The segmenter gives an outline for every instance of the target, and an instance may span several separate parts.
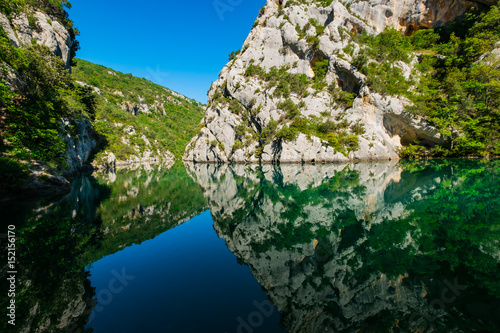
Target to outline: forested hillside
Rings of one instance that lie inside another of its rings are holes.
[[[181,157],[188,141],[195,133],[196,128],[202,118],[203,108],[202,104],[149,81],[145,79],[135,77],[130,74],[124,74],[102,66],[93,64],[85,60],[75,59],[76,66],[72,68],[72,76],[76,83],[83,86],[90,87],[96,96],[96,112],[94,126],[99,133],[105,136],[107,144],[104,149],[115,154],[118,160],[126,160],[138,152],[142,154],[146,148],[152,151],[169,149],[176,157]],[[104,155],[98,153],[97,160]]]
[[[69,190],[69,182],[59,175],[70,175],[92,164],[96,167],[112,167],[120,163],[156,162],[181,156],[203,115],[202,104],[148,81],[74,58],[80,46],[76,38],[79,33],[68,16],[66,9],[72,7],[67,0],[0,0],[0,170],[3,176],[0,181],[0,193],[19,189],[40,191]]]

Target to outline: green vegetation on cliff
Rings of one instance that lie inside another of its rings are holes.
[[[137,152],[136,146],[141,153],[147,148],[153,151],[169,149],[176,157],[181,157],[189,140],[196,134],[196,128],[203,116],[204,111],[202,104],[142,78],[135,77],[130,74],[124,74],[102,66],[94,64],[84,60],[76,59],[76,66],[72,68],[72,76],[74,80],[89,86],[98,88],[100,93],[97,97],[97,105],[95,127],[97,131],[105,136],[108,145],[102,148],[114,153],[121,160],[125,160]],[[123,130],[130,126],[134,127],[136,134],[125,135]],[[147,141],[142,138],[143,135]]]
[[[0,27],[0,170],[6,177],[0,184],[0,189],[12,190],[23,185],[29,175],[26,168],[36,161],[42,161],[52,168],[54,172],[64,172],[75,169],[72,155],[86,156],[94,144],[88,140],[97,140],[98,152],[94,157],[97,165],[105,161],[104,151],[115,154],[118,160],[126,160],[136,156],[135,160],[151,157],[163,159],[171,152],[177,157],[182,156],[187,143],[195,133],[195,129],[203,115],[203,105],[149,81],[124,74],[81,60],[76,64],[74,56],[80,45],[75,38],[78,33],[64,8],[72,7],[67,0],[22,0],[10,1],[0,0],[0,11],[7,19]],[[37,20],[37,13],[43,13],[52,20],[58,20],[68,32],[69,62],[73,67],[71,74],[67,64],[48,47],[41,45],[44,41],[33,39],[31,44],[17,47],[18,41],[11,41],[8,33],[20,34],[22,29],[36,31],[42,29]],[[20,30],[14,20],[15,17],[27,19],[27,25]]]
[[[234,151],[250,144],[252,140],[259,140],[259,147],[256,151],[257,156],[261,156],[263,147],[276,139],[280,142],[285,141],[293,141],[302,133],[310,137],[315,136],[323,140],[324,144],[347,156],[349,152],[359,150],[359,136],[365,133],[363,125],[358,122],[352,123],[345,118],[346,113],[341,114],[334,120],[325,120],[320,117],[305,117],[301,115],[301,110],[307,106],[303,100],[297,105],[290,98],[292,93],[301,98],[306,98],[309,94],[308,88],[313,88],[316,93],[326,88],[331,98],[331,106],[337,105],[347,108],[351,108],[355,94],[344,91],[335,84],[327,85],[325,78],[329,65],[328,58],[315,63],[313,67],[315,77],[311,79],[304,74],[289,74],[290,66],[272,67],[267,71],[259,65],[250,64],[245,71],[245,77],[256,77],[263,82],[262,86],[271,96],[286,99],[277,104],[277,108],[283,112],[284,116],[277,121],[271,120],[265,128],[259,133],[255,133],[250,126],[252,119],[263,105],[251,105],[250,109],[246,108],[234,98],[230,100],[226,97],[219,93],[215,93],[210,101],[211,104],[229,104],[229,111],[245,118],[246,122],[241,125],[238,134],[239,140],[232,149]],[[251,138],[244,135],[248,132],[253,132]]]
[[[4,78],[15,75],[19,86],[14,89],[0,82],[0,153],[5,153],[17,159],[25,160],[34,159],[46,162],[57,168],[62,168],[66,167],[65,152],[65,144],[60,134],[62,130],[61,118],[67,119],[74,123],[83,118],[92,116],[94,112],[94,102],[89,90],[74,84],[61,58],[53,56],[49,49],[43,46],[35,45],[25,48],[17,48],[12,45],[0,26],[0,77]]]
[[[458,156],[500,154],[500,59],[492,52],[500,39],[500,10],[496,5],[486,9],[472,9],[466,16],[443,28],[419,30],[411,36],[405,36],[393,29],[388,29],[376,36],[361,34],[352,37],[363,47],[353,60],[353,64],[367,77],[366,84],[373,90],[385,95],[399,95],[408,97],[414,104],[408,111],[426,118],[448,139],[449,144],[443,147],[437,146],[429,151],[416,142],[400,151],[403,157],[413,157],[424,153],[434,156]],[[397,62],[409,63],[414,55],[418,57],[417,73],[413,72],[408,79],[404,77],[401,67]]]

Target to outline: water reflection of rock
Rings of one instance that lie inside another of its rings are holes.
[[[317,192],[330,191],[338,196],[333,201],[331,195],[316,193],[315,202],[308,202],[301,206],[302,212],[311,220],[328,225],[332,222],[331,218],[346,210],[353,211],[357,219],[365,221],[369,225],[375,223],[379,223],[388,218],[399,218],[404,211],[402,202],[397,202],[388,206],[385,202],[384,193],[389,184],[400,181],[401,170],[397,166],[397,162],[385,162],[349,164],[331,164],[309,165],[290,164],[279,166],[267,164],[261,167],[240,165],[186,164],[188,170],[203,188],[205,195],[210,201],[210,208],[214,216],[222,215],[226,218],[235,212],[256,203],[255,200],[245,201],[241,196],[242,192],[258,194],[263,181],[270,186],[275,187],[280,196],[292,195],[317,189]],[[262,217],[271,224],[272,217],[286,212],[287,208],[280,202],[273,203],[268,196],[257,198],[263,211]],[[303,218],[294,222],[301,222]]]
[[[428,302],[440,297],[442,281],[427,279],[416,279],[408,274],[407,270],[394,268],[403,264],[397,262],[420,252],[418,238],[421,233],[417,228],[399,228],[398,222],[411,214],[406,205],[419,199],[443,180],[443,174],[435,173],[430,178],[411,179],[410,186],[401,181],[402,171],[396,162],[325,165],[265,165],[261,166],[196,164],[186,164],[191,175],[203,188],[214,219],[214,227],[219,235],[226,240],[228,247],[248,266],[273,303],[282,313],[282,324],[288,332],[332,332],[347,331],[386,332],[396,328],[417,331],[433,325],[450,325],[446,329],[454,329],[454,319],[446,321],[447,312],[429,307]],[[381,228],[390,240],[383,246],[377,246],[383,237],[376,228]],[[381,251],[393,253],[393,257],[386,255],[382,257]],[[385,262],[380,257],[395,260]]]
[[[85,256],[83,251],[89,247],[88,237],[94,237],[99,233],[100,221],[97,215],[97,208],[108,192],[107,188],[99,185],[89,177],[81,176],[73,180],[71,193],[59,199],[49,202],[40,201],[32,208],[23,224],[23,241],[19,253],[20,280],[23,284],[20,288],[18,310],[20,314],[16,326],[19,332],[82,332],[93,305],[92,299],[94,291],[89,282],[82,261]]]

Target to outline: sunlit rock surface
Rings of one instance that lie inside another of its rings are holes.
[[[301,1],[297,2],[268,0],[243,46],[241,52],[223,68],[209,92],[209,102],[201,131],[186,148],[184,160],[199,162],[343,162],[361,160],[398,159],[398,150],[403,145],[417,141],[429,146],[446,143],[440,133],[421,117],[413,115],[405,111],[410,102],[404,97],[383,96],[370,90],[366,83],[365,77],[353,64],[354,56],[361,46],[347,38],[348,32],[359,33],[363,31],[374,34],[382,31],[388,26],[410,33],[421,28],[439,26],[451,21],[471,7],[473,3],[466,1],[356,1],[335,1],[324,7],[315,1]],[[358,136],[359,144],[355,151],[339,152],[315,136],[300,135],[292,141],[273,139],[269,142],[256,140],[256,136],[262,133],[272,120],[279,121],[287,117],[285,110],[280,109],[279,105],[286,98],[275,94],[278,87],[267,87],[267,83],[255,76],[246,76],[246,70],[251,66],[259,66],[268,72],[273,68],[287,68],[288,73],[304,75],[310,79],[315,77],[314,67],[317,62],[327,60],[329,64],[324,79],[326,86],[318,90],[309,85],[303,97],[292,91],[289,98],[299,109],[300,116],[331,121],[345,121],[352,124],[358,123],[364,126],[366,132]],[[333,84],[346,93],[354,93],[355,97],[351,108],[335,100],[327,90]],[[395,64],[407,79],[414,74],[413,66],[417,63],[414,58],[410,64],[399,62]],[[310,24],[311,20],[316,21],[322,30],[316,37],[317,29]],[[350,54],[345,50],[349,47],[354,49],[354,54]],[[302,37],[296,29],[305,29]],[[317,38],[317,44],[307,41]]]

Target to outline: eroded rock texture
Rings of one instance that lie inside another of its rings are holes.
[[[439,26],[449,22],[465,12],[473,3],[466,1],[334,1],[325,6],[316,1],[269,1],[263,8],[240,53],[225,66],[209,92],[209,103],[203,123],[204,127],[188,146],[184,157],[186,161],[209,162],[330,162],[360,160],[397,159],[398,149],[405,144],[417,141],[429,147],[446,142],[438,132],[424,120],[405,111],[410,102],[404,97],[383,96],[370,90],[366,83],[366,77],[353,66],[353,53],[346,52],[346,48],[353,48],[355,55],[360,46],[346,37],[348,33],[359,33],[363,31],[373,34],[383,31],[388,25],[410,34],[418,29]],[[315,120],[344,122],[364,126],[365,132],[357,135],[359,142],[356,149],[341,151],[312,135],[300,135],[292,140],[277,139],[263,140],[262,135],[272,120],[278,122],[277,132],[285,125],[290,117],[280,104],[286,101],[286,97],[277,91],[279,84],[271,86],[256,75],[249,75],[248,70],[251,66],[261,67],[265,72],[284,67],[288,73],[306,76],[309,82],[314,82],[316,66],[319,61],[329,63],[324,76],[325,87],[315,87],[311,84],[299,91],[291,91],[289,98],[299,108],[299,116]],[[328,91],[335,85],[340,93],[354,94],[353,106],[341,102]],[[413,67],[417,63],[416,56],[410,64],[400,62],[394,63],[408,79],[413,73]]]

